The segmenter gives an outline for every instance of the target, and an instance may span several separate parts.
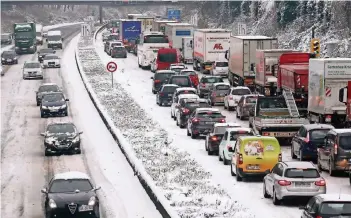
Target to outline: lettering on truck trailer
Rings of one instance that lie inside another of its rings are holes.
[[[138,32],[139,30],[135,27],[137,26],[132,26],[130,27],[125,29],[125,32]]]
[[[213,49],[216,50],[223,50],[223,47],[221,43],[218,43],[214,45]]]

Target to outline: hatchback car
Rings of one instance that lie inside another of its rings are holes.
[[[68,106],[67,101],[69,101],[70,100],[65,98],[62,92],[54,92],[52,93],[48,93],[43,95],[40,107],[41,118],[43,118],[47,116],[61,115],[68,116]]]
[[[157,91],[156,98],[156,104],[162,106],[171,105],[172,103],[172,98],[175,91],[179,86],[172,84],[165,84],[165,86],[164,84],[158,93]]]
[[[176,122],[176,117],[178,110],[182,109],[181,108],[181,103],[182,99],[190,99],[195,100],[199,99],[199,96],[195,94],[182,94],[174,98],[173,99],[171,107],[171,118],[173,118]]]
[[[54,92],[60,92],[60,89],[57,84],[53,83],[43,83],[39,88],[37,92],[36,90],[36,103],[38,107],[41,103],[41,102],[43,95]]]
[[[210,90],[210,92],[208,96],[208,98],[210,101],[212,106],[214,106],[216,104],[220,104],[224,103],[224,99],[226,95],[230,92],[230,85],[225,83],[214,83]]]
[[[326,182],[323,177],[322,178],[317,168],[314,164],[310,162],[290,161],[284,161],[276,164],[270,173],[264,177],[263,184],[263,197],[268,198],[273,197],[273,204],[277,205],[281,204],[283,200],[291,198],[302,197],[312,197],[319,194],[326,194]]]
[[[54,177],[50,179],[49,185],[40,191],[45,195],[44,200],[44,208],[45,218],[68,217],[85,217],[100,218],[100,204],[97,192],[101,187],[94,187],[92,182],[88,175],[84,173],[73,171],[69,172],[60,173],[54,175]]]
[[[46,55],[43,59],[43,67],[46,68],[60,68],[61,64],[60,66],[60,59],[57,55],[53,54],[50,54]]]
[[[84,132],[79,132],[76,127],[73,123],[53,123],[48,125],[45,132],[40,134],[44,137],[45,157],[52,154],[63,154],[67,153],[72,154],[81,154],[80,139],[80,135]]]
[[[125,47],[123,46],[114,46],[111,50],[111,57],[114,58],[127,58],[127,51]]]
[[[236,118],[238,118],[241,120],[242,120],[247,117],[250,117],[250,112],[252,113],[254,110],[255,106],[258,96],[264,97],[262,96],[264,95],[257,95],[251,94],[253,95],[245,95],[241,97],[236,108]],[[230,109],[232,109],[231,107]]]
[[[180,87],[193,87],[193,85],[189,76],[182,76],[178,75],[175,75],[171,76],[168,82],[168,84],[174,84],[179,86]]]
[[[197,87],[199,83],[198,73],[197,75],[196,71],[187,69],[184,70],[181,70],[178,74],[178,75],[182,75],[189,76],[195,88],[196,87]]]
[[[152,93],[155,94],[159,91],[163,84],[168,84],[169,79],[174,75],[175,75],[175,72],[170,70],[158,70],[160,71],[156,71],[155,75],[152,77],[150,78],[153,80],[152,85]]]
[[[170,66],[169,69],[175,71],[177,75],[178,73],[179,75],[180,71],[181,71],[187,68],[186,67],[185,65],[176,65],[174,66]]]
[[[204,76],[200,79],[199,84],[197,87],[198,93],[201,98],[208,95],[214,83],[219,83],[224,82],[223,78],[218,76]]]
[[[242,86],[238,86],[233,88],[232,88],[227,96],[225,96],[224,101],[224,108],[230,110],[235,110],[238,104],[238,103],[242,96],[251,94],[251,90],[247,87]]]
[[[44,48],[37,52],[38,54],[38,60],[41,64],[43,61],[44,57],[48,54],[54,54],[57,52],[51,48]]]
[[[211,75],[216,75],[224,77],[228,77],[228,62],[226,61],[215,61],[213,64],[213,69],[211,71]]]
[[[316,161],[318,155],[317,150],[318,146],[320,146],[324,144],[325,137],[330,130],[335,128],[331,125],[325,124],[306,124],[308,125],[303,125],[297,133],[292,139],[291,146],[291,157],[294,159],[299,158],[300,162],[306,159],[310,159]]]
[[[43,79],[43,72],[42,67],[40,63],[35,61],[27,61],[29,62],[25,62],[23,66],[22,71],[23,78],[24,80],[29,79]]]
[[[200,99],[182,99],[179,104],[178,109],[175,116],[176,118],[176,125],[180,127],[180,128],[184,128],[187,124],[187,121],[191,113],[197,108],[212,108],[206,99],[202,99],[198,98]]]
[[[16,53],[14,52],[16,51],[4,51],[3,53],[2,51],[1,58],[1,64],[5,65],[12,64],[18,64],[18,58]]]

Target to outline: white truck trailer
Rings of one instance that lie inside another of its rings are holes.
[[[194,60],[193,64],[194,70],[200,71],[201,73],[205,73],[209,74],[212,70],[214,61],[219,61],[228,62],[225,58],[226,51],[229,49],[230,41],[231,30],[221,29],[196,29],[194,32],[194,43],[193,48],[194,56]]]
[[[36,41],[38,45],[43,45],[43,26],[40,24],[36,24]]]
[[[226,52],[226,58],[229,62],[229,66],[228,79],[231,85],[236,86],[246,86],[253,90],[254,90],[255,69],[256,59],[256,49],[264,50],[269,49],[277,49],[278,45],[277,39],[275,38],[264,36],[231,36],[230,43],[230,47],[228,52]]]
[[[165,33],[165,28],[167,23],[177,23],[177,21],[171,20],[156,20],[156,18],[153,22],[152,31],[156,31]]]
[[[317,122],[318,123],[329,123],[338,128],[344,127],[346,115],[346,108],[345,104],[339,101],[339,89],[346,87],[351,79],[351,58],[318,58],[309,60],[309,74],[308,93],[309,97],[308,106],[308,118],[311,123]]]
[[[186,23],[167,23],[165,29],[165,35],[167,35],[169,40],[170,46],[172,48],[181,49],[182,47],[182,38],[185,37],[193,37],[194,30],[194,26],[192,24]]]
[[[63,45],[62,40],[63,42],[62,34],[60,30],[57,30],[53,31],[48,31],[47,40],[48,45],[46,46],[49,48],[58,48],[62,49],[63,47]]]
[[[155,18],[150,16],[147,16],[143,14],[129,14],[127,15],[128,19],[132,20],[136,20],[141,21],[141,32],[146,32],[153,31],[153,22]]]
[[[183,63],[187,64],[189,63],[193,63],[193,37],[183,37],[182,40],[181,54],[182,54]]]

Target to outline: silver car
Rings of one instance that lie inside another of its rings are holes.
[[[271,172],[264,177],[263,186],[263,194],[265,198],[273,197],[273,204],[278,205],[282,203],[282,201],[288,198],[301,197],[312,197],[319,194],[326,194],[326,182],[319,172],[316,166],[312,162],[298,161],[283,161],[285,162],[280,162],[275,165]]]
[[[25,62],[23,67],[22,70],[23,78],[24,80],[28,79],[35,78],[43,79],[43,72],[41,64],[37,61],[27,61],[29,62]]]

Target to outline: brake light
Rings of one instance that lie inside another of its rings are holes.
[[[162,81],[158,80],[153,81],[156,83],[160,83]]]
[[[316,216],[316,218],[322,218],[322,216],[318,216],[320,215]]]
[[[315,185],[318,186],[326,186],[326,183],[324,179],[322,179],[320,180],[315,182]]]
[[[270,133],[266,132],[265,133],[264,131],[263,136],[270,136]]]
[[[198,123],[200,120],[197,118],[193,118],[192,121],[192,123]]]
[[[213,92],[212,95],[214,97],[216,97],[217,93],[216,95],[216,92]]]
[[[228,100],[233,100],[233,97],[231,96],[227,97],[230,99]]]
[[[325,122],[331,122],[332,118],[332,116],[331,115],[327,115],[325,118]]]
[[[338,146],[335,142],[334,147],[334,154],[335,154],[339,153],[337,152],[338,148]]]
[[[281,186],[287,186],[291,185],[291,182],[286,180],[278,180],[278,184]]]
[[[243,158],[242,154],[239,154],[239,156],[237,160],[237,164],[243,164]]]
[[[219,139],[215,136],[212,136],[211,139],[211,141],[217,141]]]
[[[190,111],[190,110],[186,108],[182,108],[182,112],[185,113],[189,113]]]
[[[159,96],[163,96],[165,94],[161,92],[160,94],[159,92]]]
[[[221,123],[225,123],[227,121],[223,118],[222,118],[218,121]]]
[[[308,143],[309,141],[309,133],[308,133],[306,138],[304,140],[305,143]]]
[[[282,162],[282,154],[279,154],[278,158],[278,162]]]
[[[206,84],[202,83],[201,84],[202,87],[206,87]]]

